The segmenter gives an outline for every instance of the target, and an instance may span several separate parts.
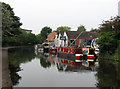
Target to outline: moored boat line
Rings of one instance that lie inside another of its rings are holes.
[[[72,47],[50,47],[49,44],[44,43],[44,45],[40,46],[41,45],[35,46],[35,51],[36,49],[41,52],[43,52],[47,53],[45,52],[53,54],[57,54],[57,56],[64,58],[71,59],[69,60],[74,60],[76,62],[80,62],[84,61],[84,60],[93,62],[96,61],[97,57],[96,51],[95,48],[88,48],[82,47],[84,48]]]

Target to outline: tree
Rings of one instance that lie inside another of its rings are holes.
[[[70,31],[71,27],[65,26],[61,26],[57,28],[57,31]]]
[[[35,34],[31,33],[28,33],[28,44],[30,45],[34,45],[36,42],[37,41],[36,38]]]
[[[52,29],[49,27],[46,26],[42,28],[41,33],[41,37],[43,43],[47,38],[48,34],[52,32]]]
[[[82,25],[80,25],[77,30],[78,31],[86,31],[86,28]]]
[[[11,8],[9,4],[2,3],[2,17],[3,15],[2,20],[2,46],[10,46],[25,45],[34,45],[36,42],[36,38],[35,34],[31,33],[27,33],[19,27],[23,24],[20,22],[20,18],[17,16],[15,16],[13,9],[14,8]]]
[[[14,8],[11,8],[9,4],[2,3],[2,40],[3,46],[10,43],[11,44],[12,43],[13,44],[15,40],[15,37],[21,34],[21,31],[20,26],[23,24],[21,23],[20,22],[20,18],[16,16],[15,15],[13,9]]]
[[[31,33],[26,33],[28,32],[23,31],[21,35],[20,33],[20,35],[16,37],[16,44],[19,45],[34,45],[37,41],[35,34]]]
[[[28,33],[24,31],[23,31],[21,35],[20,33],[20,35],[16,37],[17,41],[17,43],[16,41],[17,45],[28,45],[29,39]]]
[[[97,32],[99,30],[97,28],[93,29],[92,27],[90,31],[91,32]]]
[[[36,35],[36,39],[37,43],[42,43],[42,39],[41,34],[37,34],[39,35]]]
[[[11,8],[9,4],[2,3],[2,33],[3,37],[6,36],[11,36],[18,35],[22,32],[20,32],[20,26],[23,24],[21,23],[20,22],[20,18],[16,16],[15,15],[13,9],[14,8]]]
[[[106,21],[101,25],[100,30],[100,35],[98,40],[97,41],[98,44],[100,49],[100,54],[101,52],[103,56],[104,55],[107,53],[110,55],[114,55],[115,53],[118,58],[118,52],[115,50],[119,50],[120,46],[120,18],[118,17],[114,17],[116,18],[111,18],[110,20]]]

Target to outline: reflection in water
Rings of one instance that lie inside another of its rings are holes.
[[[20,65],[23,63],[30,62],[33,58],[34,60],[35,54],[34,53],[34,49],[32,48],[15,48],[13,49],[9,49],[8,54],[9,65],[10,73],[12,84],[13,86],[19,84],[19,80],[21,79],[21,75],[20,77],[17,72],[21,71]]]
[[[111,87],[111,89],[119,89],[120,85],[120,69],[119,71],[120,67],[120,62],[116,62],[105,60],[107,61],[103,60],[105,61],[101,60],[99,62],[99,66],[97,74],[98,82],[97,86],[100,87]]]
[[[71,72],[83,72],[87,71],[85,72],[90,71],[88,72],[93,71],[97,71],[97,66],[98,68],[97,62],[95,65],[95,62],[91,62],[85,61],[76,63],[75,61],[70,60],[62,58],[57,57],[57,55],[53,54],[45,53],[35,52],[38,58],[40,58],[40,63],[42,67],[46,68],[51,66],[52,65],[56,65],[58,70],[58,71]]]
[[[42,87],[44,86],[51,87],[57,86],[56,87],[64,86],[63,87],[67,86],[70,87],[70,86],[77,87],[95,87],[95,86],[101,89],[101,88],[106,87],[111,87],[115,89],[119,89],[118,88],[120,85],[120,73],[119,68],[120,70],[120,64],[119,62],[105,61],[99,61],[99,67],[97,62],[89,62],[85,61],[81,63],[77,63],[71,60],[66,59],[57,57],[57,55],[46,53],[39,53],[35,51],[35,55],[34,52],[34,49],[32,48],[19,48],[15,49],[9,49],[8,54],[9,64],[10,74],[13,86],[24,87],[31,87],[35,86]],[[96,80],[94,75],[96,75],[97,81]],[[97,75],[96,73],[97,71]]]
[[[47,68],[49,68],[51,65],[52,64],[48,61],[43,59],[45,58],[41,57],[40,59],[40,63],[42,67]]]
[[[19,84],[19,80],[21,79],[21,75],[20,77],[17,72],[21,71],[21,69],[18,65],[17,68],[15,65],[9,64],[10,73],[12,84],[12,85],[16,85]]]
[[[94,74],[96,74],[97,68],[98,67],[95,63],[89,62],[84,61],[83,63],[77,63],[71,60],[60,58],[57,57],[57,55],[46,53],[41,53],[35,52],[37,54],[35,57],[34,50],[33,48],[19,48],[15,49],[10,49],[9,52],[9,66],[12,83],[14,87],[45,87],[43,86],[51,87],[57,86],[56,87],[64,86],[63,87],[67,86],[70,87],[95,87],[96,81]]]

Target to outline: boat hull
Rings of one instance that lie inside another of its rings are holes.
[[[63,58],[72,60],[76,62],[89,61],[94,62],[96,59],[96,55],[94,54],[94,50],[93,49],[85,48],[70,48],[66,47],[68,48],[63,47],[59,47],[58,50],[58,57],[62,57]]]

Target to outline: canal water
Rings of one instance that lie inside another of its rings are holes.
[[[58,55],[47,53],[40,53],[34,50],[34,48],[16,48],[12,49],[9,49],[8,52],[9,67],[12,84],[13,87],[100,87],[105,86],[109,87],[113,86],[118,83],[120,78],[117,78],[120,76],[115,77],[117,74],[114,75],[113,73],[111,74],[112,71],[108,71],[114,68],[113,66],[110,66],[110,68],[107,66],[108,69],[101,68],[100,67],[98,71],[98,62],[89,62],[85,61],[81,63],[75,63],[74,61],[58,57],[56,56]],[[116,79],[118,79],[119,80],[115,80],[109,77],[112,75]],[[112,72],[119,73],[115,71],[114,71]],[[103,69],[104,71],[104,72],[102,71]],[[103,64],[106,62],[102,63]],[[107,70],[107,72],[105,71]]]

